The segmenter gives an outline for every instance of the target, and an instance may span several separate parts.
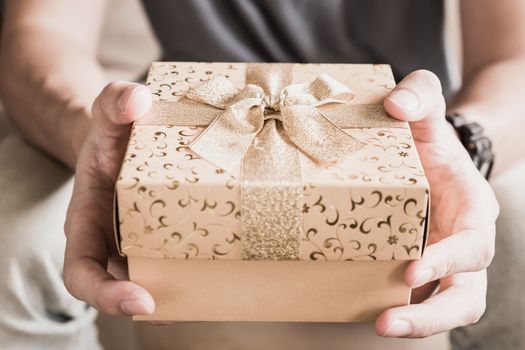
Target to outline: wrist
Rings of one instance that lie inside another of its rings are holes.
[[[484,130],[482,126],[476,122],[468,122],[466,118],[461,114],[457,112],[450,112],[446,114],[446,119],[454,129],[461,143],[467,151],[474,164],[484,177],[488,179],[490,176],[493,166],[495,157],[492,148],[492,141],[484,134]]]

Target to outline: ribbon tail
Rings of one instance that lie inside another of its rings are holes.
[[[339,163],[350,154],[363,146],[364,144],[348,134],[332,122],[317,109],[313,106],[307,105],[294,105],[284,108],[281,112],[283,124],[286,134],[294,144],[298,147],[315,162],[324,166],[334,165]]]
[[[303,191],[298,151],[288,140],[282,128],[281,124],[273,119],[269,119],[248,149],[242,162],[241,181],[241,220],[242,236],[241,243],[243,259],[254,260],[298,260],[300,255],[300,242],[302,226]]]
[[[166,125],[189,126],[208,126],[222,110],[207,104],[199,103],[189,100],[181,100],[177,101],[153,101],[150,109],[145,116],[135,121],[135,124],[140,125]]]
[[[252,98],[248,98],[230,106],[223,112],[218,115],[214,120],[190,145],[190,149],[199,156],[219,167],[225,169],[229,169],[242,158],[249,146],[264,124],[264,117],[260,99]]]
[[[319,112],[323,114],[326,118],[339,127],[343,129],[350,128],[383,128],[387,127],[396,128],[407,128],[407,123],[403,121],[395,119],[388,114],[381,103],[377,104],[353,104],[331,103],[332,104],[317,105]]]

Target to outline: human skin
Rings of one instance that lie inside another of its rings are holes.
[[[0,65],[0,86],[6,110],[30,142],[76,170],[75,186],[65,225],[67,244],[64,267],[66,288],[76,297],[107,313],[115,315],[147,314],[154,310],[154,301],[146,290],[125,279],[125,266],[116,256],[112,230],[112,204],[114,185],[129,135],[130,123],[144,115],[152,102],[148,90],[141,85],[124,82],[108,84],[96,59],[97,37],[104,6],[104,0],[85,2],[27,0],[7,1]],[[429,245],[421,260],[411,263],[405,274],[406,284],[418,288],[414,294],[414,304],[385,311],[375,323],[379,335],[401,337],[422,337],[478,321],[485,309],[486,268],[494,256],[494,223],[498,213],[498,207],[489,185],[478,173],[451,128],[444,120],[445,104],[438,78],[428,71],[417,71],[406,77],[385,100],[385,108],[393,117],[410,121],[415,141],[431,186],[432,215]],[[525,118],[518,114],[523,88],[519,77],[525,76],[525,3],[508,0],[464,0],[462,6],[465,48],[465,82],[451,108],[484,125],[494,142],[498,160],[496,171],[502,171],[513,162],[525,158],[525,149],[507,150],[521,140]],[[429,298],[432,281],[439,281],[439,292]]]

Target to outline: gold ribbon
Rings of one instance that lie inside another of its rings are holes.
[[[298,150],[302,152],[319,165],[323,166],[336,164],[363,145],[341,129],[349,127],[400,126],[398,122],[387,116],[381,106],[369,105],[347,105],[356,96],[351,90],[328,75],[322,74],[309,83],[292,84],[292,64],[275,64],[253,63],[247,65],[246,86],[239,92],[225,76],[216,76],[188,92],[185,96],[189,101],[155,103],[149,118],[142,122],[181,125],[209,125],[191,144],[191,150],[208,161],[224,169],[241,160],[241,202],[242,258],[252,260],[298,260],[300,255],[300,241],[302,225],[303,190]],[[341,108],[324,109],[322,107],[335,104]]]

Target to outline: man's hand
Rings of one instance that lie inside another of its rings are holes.
[[[130,130],[130,123],[144,115],[151,105],[151,95],[148,89],[142,85],[120,82],[115,82],[106,86],[94,102],[92,110],[93,119],[91,129],[82,148],[77,164],[74,189],[67,215],[65,230],[67,238],[64,267],[64,275],[65,285],[71,294],[104,312],[113,315],[136,315],[153,313],[155,307],[153,299],[145,289],[126,280],[126,270],[122,260],[118,259],[115,248],[112,220],[112,207],[115,183],[128,141]]]
[[[451,127],[444,118],[446,107],[439,80],[433,73],[426,71],[416,71],[405,78],[384,101],[385,107],[389,114],[399,119],[409,121],[417,148],[427,177],[430,183],[431,197],[430,233],[427,247],[421,260],[411,262],[405,273],[405,282],[414,289],[412,305],[393,308],[382,313],[376,321],[376,330],[379,335],[390,337],[424,337],[476,322],[485,312],[486,286],[486,269],[494,256],[495,234],[495,221],[499,212],[499,208],[489,184],[479,173]],[[436,285],[439,280],[439,293],[429,297]]]

